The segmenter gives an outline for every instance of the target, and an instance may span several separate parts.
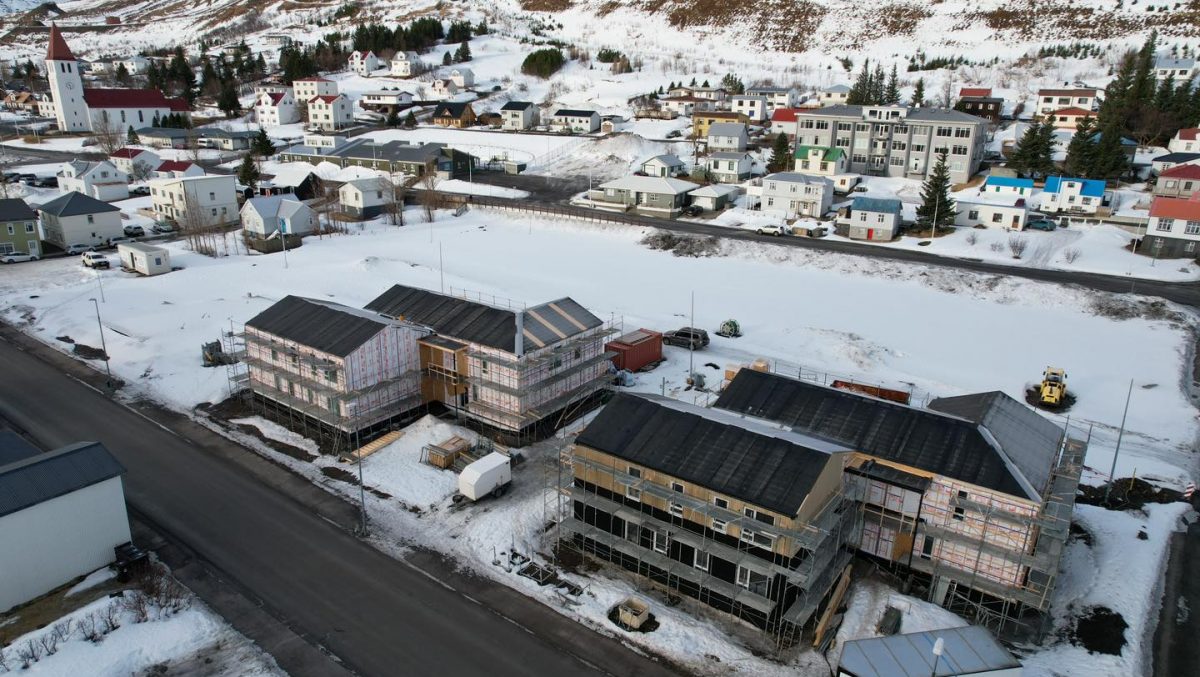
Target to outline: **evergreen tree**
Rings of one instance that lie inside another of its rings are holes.
[[[1147,102],[1153,97],[1155,85],[1154,66],[1156,54],[1157,31],[1152,31],[1137,54],[1136,67],[1131,93],[1134,100],[1141,102]]]
[[[1120,129],[1116,122],[1109,122],[1105,121],[1101,128],[1096,146],[1092,168],[1091,178],[1104,179],[1114,179],[1123,175],[1128,171],[1129,163],[1122,146],[1122,139]]]
[[[201,85],[203,93],[207,96],[217,97],[221,92],[221,80],[210,59],[205,59],[202,68],[202,81]]]
[[[384,124],[388,127],[396,127],[400,125],[400,118],[397,110],[392,109],[389,113]]]
[[[1045,176],[1054,172],[1054,164],[1052,158],[1054,142],[1054,128],[1050,123],[1035,119],[1026,130],[1016,145],[1008,162],[1008,167],[1021,174],[1034,177]]]
[[[1168,111],[1173,107],[1174,101],[1174,81],[1173,77],[1168,77],[1159,82],[1153,101],[1153,107],[1159,111]]]
[[[693,77],[689,83],[689,87],[695,87],[697,86],[697,82],[695,77]]]
[[[886,87],[885,74],[882,65],[877,64],[870,80],[870,91],[868,101],[868,105],[877,105],[884,102],[885,96],[885,85]]]
[[[709,82],[707,79],[703,82],[702,87],[705,88],[709,88],[710,86]]]
[[[721,86],[733,95],[740,95],[744,93],[745,89],[744,83],[736,76],[731,73],[725,75],[721,82]]]
[[[454,59],[457,62],[461,63],[470,61],[472,57],[469,45],[467,42],[462,42],[455,54]]]
[[[241,113],[241,107],[233,79],[222,82],[219,96],[218,97],[218,108],[225,114],[227,118],[235,118]]]
[[[1097,131],[1094,118],[1089,116],[1082,119],[1077,123],[1076,131],[1067,148],[1067,155],[1064,165],[1064,171],[1066,175],[1071,177],[1094,178],[1093,174],[1097,144]]]
[[[848,94],[847,104],[852,105],[869,105],[869,101],[871,86],[871,79],[870,64],[869,59],[864,61],[861,69],[855,81]]]
[[[124,63],[120,63],[115,74],[115,78],[119,84],[128,86],[131,82],[132,79],[130,74]]]
[[[792,166],[792,156],[790,143],[786,134],[782,132],[776,136],[773,144],[772,151],[768,166],[769,171],[775,172],[786,171]]]
[[[924,183],[921,192],[922,203],[917,210],[917,219],[920,224],[926,227],[931,227],[931,235],[935,234],[937,228],[951,226],[954,222],[956,214],[955,207],[955,202],[950,195],[951,186],[947,161],[947,153],[943,150],[939,155],[933,169]]]
[[[442,61],[442,65],[451,65],[453,61],[451,53],[449,51],[445,51]]]
[[[925,82],[923,77],[917,80],[914,87],[914,92],[912,98],[912,105],[916,107],[924,106],[925,88]]]
[[[131,124],[127,131],[127,145],[140,145],[140,138],[135,130]]]
[[[152,123],[152,127],[158,127],[162,126],[160,117],[158,113],[156,113],[153,118]]]
[[[274,145],[270,138],[264,129],[260,127],[252,141],[250,152],[259,157],[266,158],[272,156],[275,151]]]
[[[252,190],[255,189],[260,178],[260,172],[252,156],[248,153],[244,158],[239,168],[237,176],[239,182]]]
[[[897,68],[894,64],[888,79],[884,94],[883,103],[892,104],[898,104],[900,101],[900,95]]]
[[[404,126],[410,129],[416,127],[417,121],[412,110],[407,115],[404,120]]]
[[[481,19],[478,25],[474,29],[474,33],[477,35],[484,35],[488,34],[489,30],[486,20]]]

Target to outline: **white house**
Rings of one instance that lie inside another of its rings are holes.
[[[1187,199],[1159,196],[1154,198],[1151,204],[1147,226],[1140,251],[1166,258],[1197,257],[1200,240],[1200,192]]]
[[[500,108],[501,122],[501,129],[508,131],[521,131],[530,129],[540,124],[540,116],[537,106],[531,102],[525,101],[509,101]]]
[[[897,198],[873,198],[858,196],[853,199],[849,209],[840,214],[837,220],[838,224],[847,227],[846,235],[852,239],[875,241],[889,241],[895,239],[901,224],[902,204]]]
[[[747,125],[740,123],[734,123],[720,122],[711,124],[708,129],[707,140],[707,147],[709,151],[746,151],[748,144],[748,134]]]
[[[1178,86],[1197,75],[1196,60],[1191,58],[1182,58],[1160,57],[1156,60],[1154,67],[1155,78],[1160,81],[1170,79]]]
[[[1200,128],[1185,128],[1179,130],[1168,143],[1168,150],[1173,153],[1190,152],[1200,152],[1200,140],[1197,135],[1200,134]]]
[[[463,67],[457,67],[449,71],[448,79],[452,81],[456,85],[459,90],[469,89],[474,87],[475,81],[474,73],[471,69]]]
[[[114,70],[123,65],[130,75],[139,75],[145,73],[148,69],[151,62],[146,58],[139,55],[135,55],[127,58],[114,61]]]
[[[737,183],[750,178],[753,165],[753,159],[749,154],[743,151],[717,151],[709,154],[705,159],[705,166],[713,181],[720,183]]]
[[[238,211],[235,176],[229,175],[206,175],[191,177],[155,179],[150,182],[152,207],[157,218],[174,222],[184,228],[197,228],[226,225],[238,221]]]
[[[768,107],[772,110],[780,108],[794,108],[799,102],[797,89],[790,87],[784,87],[760,85],[751,87],[746,90],[745,94],[753,96],[762,96],[768,98]]]
[[[672,97],[661,99],[660,103],[663,109],[680,116],[690,116],[698,110],[702,111],[706,108],[697,108],[697,102],[706,101],[690,96],[682,96],[680,97]]]
[[[172,272],[169,252],[166,248],[139,242],[117,244],[118,255],[122,267],[136,272],[145,276],[152,276]]]
[[[272,195],[252,198],[246,201],[241,210],[242,225],[246,233],[261,238],[269,237],[276,232],[293,235],[308,235],[316,229],[317,223],[316,215],[308,205],[291,195]]]
[[[390,62],[390,74],[395,77],[402,77],[407,78],[421,74],[424,70],[424,65],[418,54],[412,51],[397,53]]]
[[[642,163],[641,167],[641,171],[648,176],[659,177],[673,177],[685,172],[685,165],[675,154],[663,154],[654,156]]]
[[[351,126],[353,122],[353,118],[349,99],[342,94],[332,95],[315,96],[308,101],[308,121],[311,128],[323,131],[336,131]]]
[[[1026,198],[1013,195],[1002,195],[983,193],[974,197],[957,199],[954,225],[966,227],[983,226],[989,228],[1003,229],[1020,231],[1024,229],[1028,216],[1028,207]]]
[[[713,87],[701,86],[692,88],[692,95],[698,98],[718,102],[727,101],[728,91],[721,87]]]
[[[293,94],[295,102],[306,104],[314,98],[320,96],[335,96],[339,93],[337,82],[319,77],[311,77],[293,81]]]
[[[0,494],[6,498],[0,505],[0,570],[0,611],[5,611],[39,597],[78,578],[110,564],[115,560],[115,548],[131,541],[122,482],[125,469],[99,442],[80,442],[43,454],[10,431],[0,434]]]
[[[832,200],[833,184],[825,178],[810,176],[793,172],[781,172],[767,175],[750,187],[747,192],[749,206],[756,202],[763,213],[776,215],[786,219],[793,219],[799,217],[821,217],[830,210]]]
[[[167,160],[161,162],[151,173],[150,179],[178,178],[203,176],[207,173],[201,166],[191,162],[175,160]]]
[[[124,236],[120,208],[80,193],[71,191],[38,207],[39,217],[43,240],[62,249],[75,245],[100,246],[112,239]]]
[[[1174,152],[1154,157],[1151,161],[1151,167],[1155,174],[1160,174],[1175,167],[1186,165],[1200,165],[1200,152]]]
[[[254,110],[256,122],[262,127],[283,125],[299,122],[300,117],[295,100],[290,90],[283,92],[260,93],[255,101]]]
[[[559,109],[549,118],[548,123],[551,128],[560,131],[578,133],[589,133],[597,131],[600,125],[600,117],[597,111],[577,109]]]
[[[348,66],[349,70],[361,76],[368,77],[376,70],[380,68],[381,63],[373,51],[353,51],[349,57]]]
[[[794,164],[793,171],[804,174],[824,177],[833,181],[836,191],[844,193],[849,191],[860,181],[860,175],[848,171],[848,155],[843,149],[824,146],[797,146],[794,152]]]
[[[106,160],[90,162],[76,160],[64,164],[62,169],[58,174],[58,185],[61,190],[79,192],[99,200],[108,201],[123,200],[129,197],[129,176]]]
[[[155,153],[149,150],[127,147],[115,151],[109,156],[109,160],[114,167],[127,175],[133,176],[138,175],[148,175],[161,163],[161,158]]]
[[[1049,121],[1054,127],[1061,129],[1076,129],[1079,122],[1086,118],[1094,118],[1095,114],[1092,110],[1079,107],[1068,107],[1049,112],[1043,116],[1045,120]]]
[[[276,83],[265,83],[261,84],[255,85],[253,89],[254,95],[257,97],[265,93],[270,94],[289,92],[290,94],[292,92],[292,88],[282,84]]]
[[[379,178],[363,178],[345,182],[338,188],[339,201],[344,211],[363,219],[369,219],[381,214],[387,199],[383,183],[387,179]]]
[[[1106,183],[1102,180],[1073,178],[1056,176],[1046,178],[1041,200],[1040,209],[1045,212],[1070,213],[1093,215],[1106,203]]]
[[[769,101],[767,97],[763,96],[735,95],[730,100],[732,111],[746,115],[751,121],[760,122],[767,119],[769,112]]]
[[[1034,183],[1033,179],[999,176],[989,176],[981,187],[980,194],[1026,197],[1031,196],[1034,190]]]
[[[397,89],[383,89],[363,92],[359,100],[359,105],[365,110],[388,111],[395,111],[413,105],[413,95],[409,92]]]
[[[819,90],[818,95],[818,99],[821,106],[824,107],[846,104],[851,88],[845,85],[835,85]]]
[[[1098,106],[1098,89],[1042,89],[1038,91],[1035,113],[1040,116],[1045,116],[1061,109],[1075,107],[1087,110],[1095,110]]]
[[[711,211],[720,210],[733,203],[742,190],[738,187],[729,185],[712,184],[691,190],[689,194],[692,204],[702,209]]]

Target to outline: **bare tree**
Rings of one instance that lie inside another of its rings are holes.
[[[398,185],[391,177],[381,176],[378,180],[379,189],[383,196],[382,210],[388,223],[395,226],[404,226],[404,188],[402,184]]]
[[[1069,248],[1064,250],[1063,251],[1063,256],[1066,263],[1072,264],[1083,254],[1079,248]]]
[[[107,156],[120,149],[124,144],[124,137],[120,128],[111,119],[107,111],[102,111],[99,119],[94,121],[92,138],[98,148]]]
[[[141,182],[146,181],[151,177],[153,170],[149,164],[142,162],[133,162],[129,176],[132,182]]]
[[[198,163],[202,155],[202,148],[199,142],[199,137],[197,132],[193,129],[186,130],[185,141],[185,146],[189,159],[194,163]]]
[[[42,648],[39,643],[31,639],[17,649],[17,658],[23,670],[26,670],[42,658]]]
[[[442,207],[443,198],[437,187],[438,182],[435,163],[431,161],[426,163],[423,173],[420,178],[422,188],[421,203],[427,222],[433,222],[436,210]]]
[[[1024,237],[1017,235],[1009,236],[1008,243],[1008,247],[1014,259],[1021,259],[1028,246],[1028,240]]]
[[[953,98],[953,81],[951,78],[947,78],[943,83],[939,104],[941,108],[950,109],[954,103]]]
[[[970,246],[974,246],[978,241],[978,234],[973,231],[969,232],[965,239]]]

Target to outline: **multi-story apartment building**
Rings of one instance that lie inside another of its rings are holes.
[[[649,395],[619,394],[581,434],[567,457],[573,476],[564,490],[572,505],[561,531],[587,554],[615,562],[649,579],[777,632],[794,632],[812,621],[853,552],[908,574],[928,598],[986,624],[1048,609],[1066,541],[1086,445],[1020,403],[999,392],[938,399],[925,409],[773,374],[744,369],[738,372],[710,410]]]
[[[835,105],[817,109],[800,111],[796,117],[796,142],[798,146],[821,146],[841,149],[850,155],[849,170],[861,174],[915,178],[924,178],[936,163],[938,152],[947,152],[951,182],[964,184],[979,169],[984,156],[988,121],[962,112],[932,108],[914,108],[898,106],[863,106]]]
[[[237,222],[239,218],[235,177],[231,175],[207,175],[190,177],[154,179],[149,182],[153,210],[157,218],[175,223],[186,229],[219,226]]]
[[[603,346],[612,328],[569,297],[528,308],[513,309],[396,284],[367,305],[367,310],[428,328],[436,335],[421,342],[421,361],[426,401],[438,401],[460,414],[519,437],[584,412],[605,386],[609,362]]]

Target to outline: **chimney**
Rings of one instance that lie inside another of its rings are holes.
[[[523,330],[524,310],[519,310],[514,312],[516,321],[516,328],[514,348],[514,352],[517,357],[523,357],[523,344],[524,340],[523,335]]]

